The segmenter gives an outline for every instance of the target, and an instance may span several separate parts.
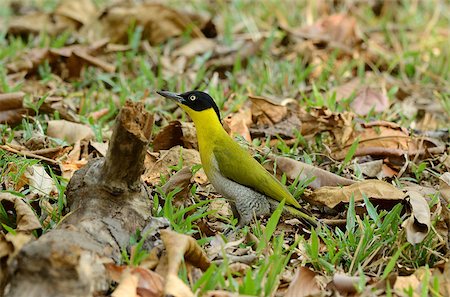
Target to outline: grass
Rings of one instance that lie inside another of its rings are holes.
[[[362,38],[367,43],[372,38],[380,39],[383,47],[377,60],[368,62],[360,55],[342,60],[339,50],[330,51],[321,65],[322,70],[316,76],[317,66],[300,54],[290,60],[281,53],[272,52],[286,39],[286,33],[276,27],[274,10],[285,16],[290,27],[299,27],[322,15],[321,8],[307,1],[293,2],[299,6],[292,10],[293,3],[266,0],[257,5],[249,1],[238,1],[210,3],[195,1],[190,4],[194,10],[218,13],[223,29],[219,38],[222,44],[232,46],[240,33],[254,38],[260,35],[267,36],[260,52],[244,61],[238,59],[218,84],[213,84],[214,71],[206,68],[206,62],[212,53],[206,53],[188,61],[188,69],[199,69],[191,76],[168,72],[160,61],[152,61],[141,47],[142,28],[134,27],[129,30],[129,50],[110,54],[108,58],[118,69],[115,73],[105,73],[95,67],[87,67],[80,78],[68,81],[59,81],[49,63],[42,63],[35,78],[41,85],[56,82],[56,93],[61,94],[75,103],[80,121],[93,127],[97,142],[106,138],[120,106],[128,99],[146,102],[146,109],[159,116],[153,131],[155,135],[168,121],[179,118],[172,103],[157,101],[154,91],[162,88],[181,92],[196,88],[206,90],[217,100],[223,116],[238,111],[246,101],[248,93],[296,98],[301,106],[308,108],[326,105],[331,111],[341,112],[349,109],[352,97],[336,103],[336,94],[330,90],[354,77],[362,78],[365,71],[369,70],[380,76],[386,76],[395,82],[386,88],[392,107],[382,115],[372,113],[361,120],[390,120],[408,128],[419,119],[415,116],[405,114],[398,98],[400,91],[416,96],[427,96],[438,103],[450,117],[449,80],[450,56],[448,52],[448,41],[440,31],[448,29],[449,13],[448,5],[441,1],[399,1],[394,13],[377,16],[370,7],[362,5],[354,9],[354,14],[363,31]],[[422,267],[429,270],[439,259],[439,249],[434,228],[424,241],[416,246],[407,244],[401,225],[405,217],[401,204],[388,211],[377,210],[367,198],[364,202],[366,215],[357,214],[354,202],[350,203],[347,210],[347,224],[345,228],[319,228],[295,239],[276,230],[281,214],[278,210],[266,221],[259,222],[255,228],[241,231],[260,235],[261,241],[256,246],[258,261],[240,275],[230,271],[227,258],[220,264],[214,265],[190,286],[193,290],[200,293],[215,289],[224,289],[243,294],[263,296],[273,295],[280,283],[279,275],[286,267],[293,268],[291,261],[296,258],[299,265],[307,265],[322,275],[331,276],[338,271],[354,275],[387,278],[392,272],[403,273]],[[159,190],[154,192],[154,215],[166,217],[175,231],[190,235],[201,236],[195,222],[214,214],[207,209],[209,201],[200,199],[195,184],[190,190],[193,204],[187,207],[174,207],[173,199],[179,189],[166,194]],[[5,70],[7,62],[16,59],[23,51],[38,47],[63,47],[70,39],[68,33],[53,37],[43,34],[34,37],[20,38],[0,32],[0,92],[22,91],[26,85],[26,78],[11,82]],[[308,140],[297,131],[297,140],[292,146],[279,137],[277,146],[269,148],[276,154],[289,156],[330,170],[341,175],[346,173],[357,148],[357,141],[352,146],[343,163],[331,166],[324,154],[328,137],[325,133]],[[26,98],[37,114],[16,126],[0,125],[0,144],[10,143],[14,139],[25,142],[38,134],[45,134],[47,120],[60,118],[58,112],[51,114],[40,113],[39,108],[48,96],[53,96],[55,91],[44,90]],[[1,189],[25,197],[31,192],[27,186],[16,188],[26,169],[43,162],[8,153],[0,148]],[[39,216],[45,227],[43,233],[56,226],[66,212],[64,192],[67,181],[61,179],[57,168],[44,165],[59,190],[53,197],[39,197],[52,205],[51,213],[39,212]],[[435,166],[435,160],[424,159],[419,162],[411,162],[400,182],[407,180],[417,183],[435,184],[437,175],[434,171],[444,168]],[[15,227],[15,216],[0,203],[0,221],[5,231],[13,234]],[[124,254],[124,262],[136,265],[143,259],[142,238],[139,234],[130,244],[135,246],[134,257]],[[294,195],[299,198],[310,181],[295,180],[292,184],[284,180]],[[429,283],[425,281],[422,294],[436,296],[437,280],[428,274]],[[36,1],[47,12],[55,8],[57,1]],[[171,40],[168,44],[151,47],[158,57],[163,57],[165,46],[174,46]],[[108,112],[97,121],[92,113],[106,108]],[[269,146],[269,139],[254,139],[254,145]],[[0,4],[1,16],[12,17],[10,9],[3,9]],[[210,238],[200,238],[199,242],[206,246]],[[363,291],[366,283],[362,280],[357,290]],[[178,171],[182,166],[182,161],[171,170]],[[176,8],[179,1],[169,1]],[[345,7],[338,7],[338,11],[347,11]],[[164,201],[163,207],[158,207],[160,201]],[[245,243],[251,247],[256,243]],[[180,120],[187,120],[184,114]]]

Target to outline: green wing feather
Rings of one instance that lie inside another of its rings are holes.
[[[251,157],[249,153],[242,148],[230,138],[226,142],[219,146],[215,146],[213,149],[214,156],[218,164],[219,169],[222,175],[238,183],[251,188],[270,197],[275,200],[281,201],[285,198],[285,203],[296,207],[301,208],[300,204],[295,199],[282,184],[261,165],[261,164]]]

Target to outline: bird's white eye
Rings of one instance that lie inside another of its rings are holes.
[[[195,95],[191,95],[190,97],[189,95],[189,99],[192,101],[196,100],[196,96]]]

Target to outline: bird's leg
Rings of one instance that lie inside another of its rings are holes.
[[[244,195],[237,197],[236,202],[236,209],[239,215],[239,221],[238,228],[241,228],[245,226],[250,224],[250,223],[254,217],[266,216],[266,215],[270,214],[270,204],[267,197],[264,195],[254,191],[251,191],[250,195]]]

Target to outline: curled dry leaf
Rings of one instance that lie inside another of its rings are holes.
[[[353,132],[353,125],[352,121],[354,117],[354,113],[346,112],[341,113],[333,112],[326,108],[312,108],[308,111],[300,107],[299,112],[299,118],[301,122],[301,135],[307,136],[326,131],[330,131],[333,135],[337,143],[346,143],[350,138]]]
[[[194,266],[199,268],[204,271],[209,267],[210,262],[205,253],[197,243],[196,240],[189,236],[183,234],[179,234],[173,231],[165,229],[161,231],[161,238],[166,248],[167,260],[168,258],[166,281],[163,293],[178,297],[179,296],[193,296],[193,294],[190,290],[178,276],[178,272],[182,263],[183,259]]]
[[[294,180],[298,177],[302,180],[306,179],[315,178],[309,185],[311,188],[316,189],[320,188],[324,186],[329,186],[350,185],[355,183],[357,181],[350,180],[337,175],[330,172],[314,166],[292,159],[285,157],[275,157],[275,161],[277,165],[277,169],[281,170],[289,179]]]
[[[17,227],[16,230],[21,231],[30,231],[41,228],[41,224],[30,206],[21,199],[23,198],[7,193],[0,193],[0,202],[8,201],[14,205],[14,209],[16,213],[16,223]]]
[[[431,221],[431,216],[430,209],[426,200],[423,195],[416,191],[408,191],[405,197],[410,209],[411,215],[402,225],[405,229],[408,242],[414,245],[423,241],[430,229]]]
[[[341,293],[346,294],[353,294],[357,292],[356,288],[360,280],[360,277],[356,276],[349,276],[344,274],[336,273],[333,277],[333,284],[337,290]]]
[[[414,155],[420,153],[420,149],[429,149],[439,146],[439,142],[431,139],[423,138],[420,139],[412,137],[407,130],[392,122],[378,121],[374,122],[361,124],[361,129],[354,129],[350,136],[347,140],[341,141],[337,138],[337,145],[333,148],[332,157],[339,160],[344,159],[354,141],[359,137],[359,144],[355,153],[355,156],[373,155],[380,156],[401,156],[405,154]]]
[[[92,130],[89,126],[81,124],[71,122],[64,120],[53,120],[48,122],[48,126],[47,133],[48,136],[64,140],[70,144],[86,139],[87,140],[93,138],[94,134]]]
[[[91,65],[99,68],[107,72],[111,73],[115,71],[115,66],[93,55],[96,55],[106,46],[108,40],[104,39],[96,42],[88,46],[82,45],[72,45],[60,48],[35,48],[24,52],[15,59],[7,64],[7,68],[9,72],[16,73],[22,71],[32,74],[36,72],[39,66],[47,60],[53,72],[58,74],[63,78],[79,77],[84,66],[87,65]]]
[[[127,270],[126,272],[122,274],[120,281],[119,279],[119,284],[112,294],[110,295],[113,297],[138,297],[137,292],[138,283],[139,279],[139,276],[131,273],[131,272]]]
[[[79,33],[89,40],[94,40],[107,37],[114,43],[127,43],[129,28],[133,24],[142,28],[142,39],[147,40],[152,44],[156,44],[161,43],[172,37],[179,36],[186,32],[190,32],[191,37],[197,38],[204,37],[202,32],[189,16],[185,14],[161,4],[151,3],[122,3],[108,7],[102,14],[102,16],[90,25],[83,28]]]
[[[339,48],[350,54],[353,52],[353,48],[361,42],[360,33],[357,27],[356,19],[352,16],[344,14],[335,14],[327,16],[320,19],[312,25],[299,28],[290,28],[285,21],[281,21],[279,17],[280,27],[296,38],[300,39],[301,42],[306,39],[318,43],[325,43],[332,48]]]
[[[141,267],[118,266],[114,264],[107,264],[106,267],[110,278],[119,284],[112,296],[132,296],[147,297],[160,297],[163,293],[163,286],[164,280],[158,273]],[[131,294],[127,295],[125,293]]]
[[[405,196],[403,192],[387,182],[376,180],[367,180],[365,181],[360,181],[348,186],[340,187],[323,187],[314,191],[312,194],[304,196],[306,200],[313,204],[320,204],[328,207],[333,208],[341,202],[348,203],[353,195],[355,201],[359,201],[363,200],[363,194],[370,198],[374,198],[384,200],[402,200]]]
[[[248,143],[252,141],[250,133],[249,128],[252,122],[252,117],[251,112],[249,108],[242,108],[237,113],[231,114],[224,119],[223,118],[224,127],[227,131],[232,137],[236,135],[242,136]]]
[[[263,43],[264,39],[260,39],[257,41],[245,41],[240,44],[236,45],[234,49],[227,49],[226,53],[221,53],[221,49],[217,49],[215,53],[211,59],[206,62],[206,67],[209,69],[215,70],[221,73],[223,73],[227,70],[231,69],[238,59],[245,64],[248,58],[256,54],[260,49]]]
[[[389,106],[389,100],[386,93],[386,90],[374,83],[371,83],[361,80],[361,78],[356,78],[338,87],[333,91],[336,92],[336,100],[340,101],[344,99],[349,98],[353,95],[356,95],[350,105],[352,109],[356,114],[363,115],[367,115],[373,108],[375,112],[382,112],[386,110]]]
[[[259,96],[249,95],[249,97],[252,103],[251,108],[251,113],[255,123],[258,125],[262,125],[264,126],[276,124],[286,117],[288,110],[285,103],[284,105],[280,104],[275,104],[268,99],[269,98]]]
[[[6,123],[10,125],[14,125],[22,121],[22,115],[27,114],[27,109],[23,107],[23,99],[26,93],[20,92],[16,92],[14,93],[10,93],[0,94],[0,123],[4,124]]]
[[[439,190],[442,196],[446,201],[449,205],[450,203],[450,172],[446,172],[440,176],[439,179]]]
[[[306,267],[300,267],[296,272],[294,278],[290,284],[286,293],[285,297],[293,297],[314,296],[321,292],[319,285],[315,277],[317,274]]]
[[[55,184],[53,180],[47,173],[42,165],[37,164],[28,167],[24,174],[26,181],[30,187],[30,192],[37,195],[50,195],[51,192],[57,192]]]
[[[192,40],[186,44],[177,49],[173,51],[172,55],[176,57],[181,56],[183,56],[187,58],[191,58],[214,50],[216,46],[216,42],[210,39],[204,38],[197,38]]]
[[[175,146],[168,150],[162,150],[158,153],[147,154],[145,162],[145,171],[142,177],[144,181],[154,185],[158,183],[161,174],[169,174],[171,170],[170,167],[177,166],[181,157],[183,161],[183,165],[186,166],[191,167],[192,165],[201,164],[199,152],[193,149],[186,149],[179,146]]]
[[[193,148],[197,148],[197,140],[196,135],[195,128],[192,122],[188,122],[172,121],[159,132],[155,137],[153,143],[153,148],[155,152],[162,150],[166,150],[170,149],[175,146],[179,145],[189,149]]]

